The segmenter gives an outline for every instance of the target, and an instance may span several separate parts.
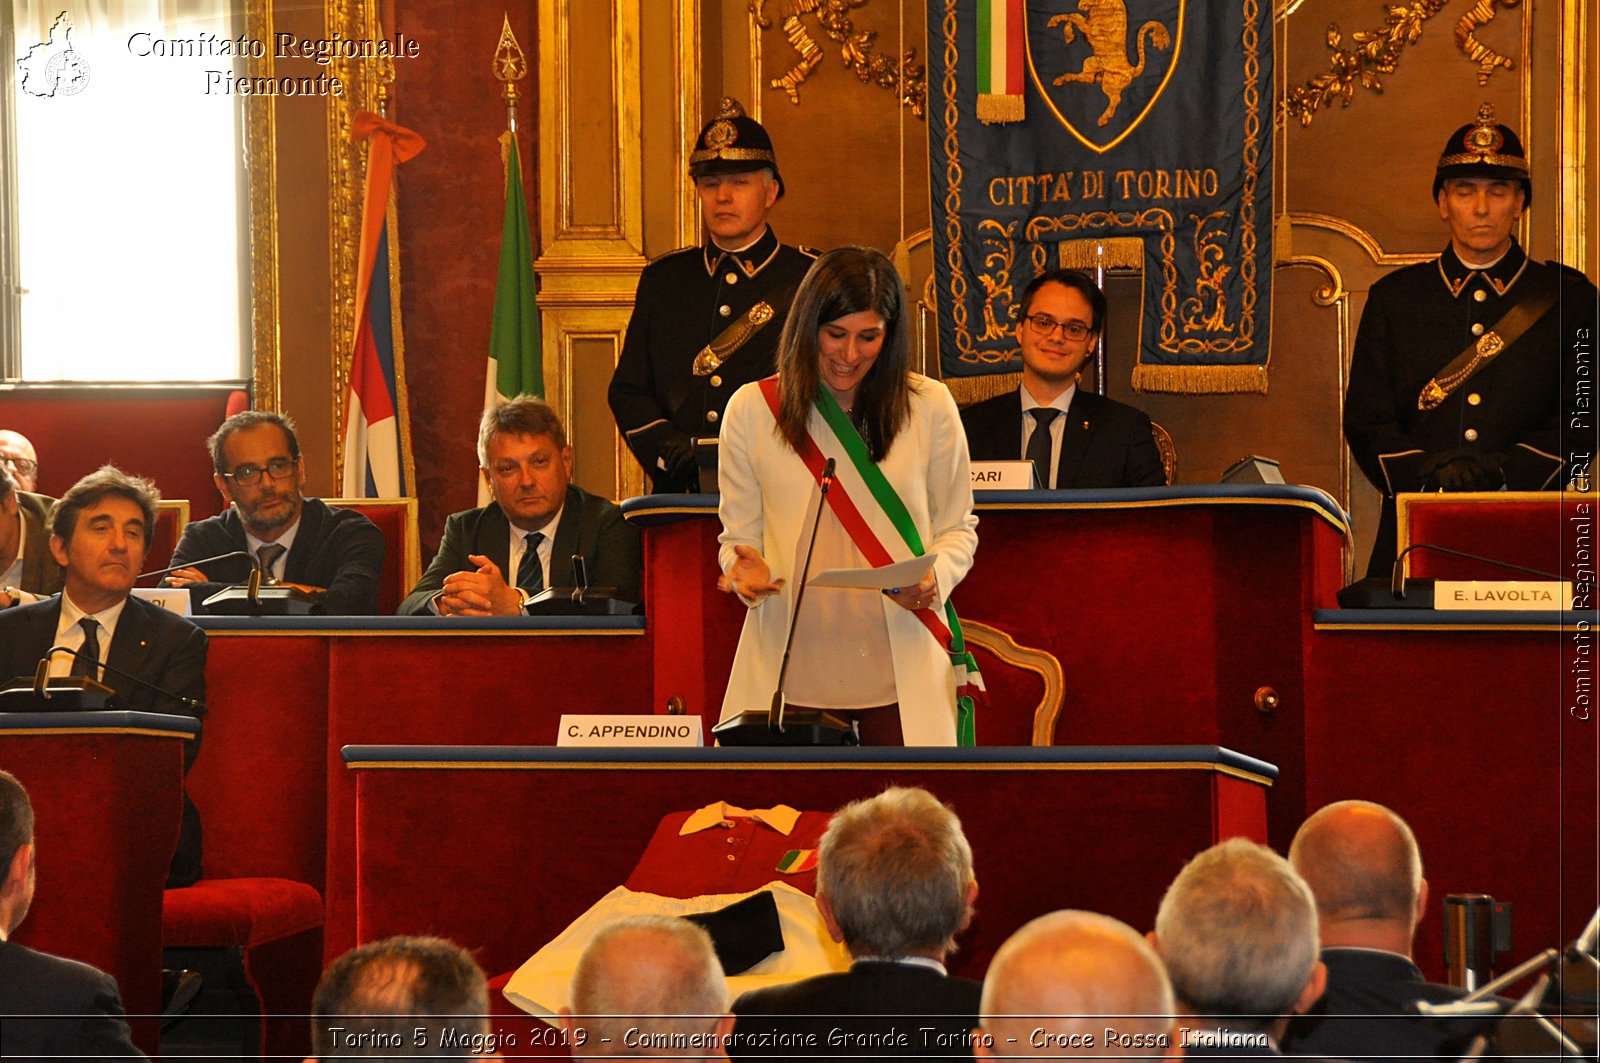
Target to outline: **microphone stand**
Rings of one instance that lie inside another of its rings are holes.
[[[836,459],[828,458],[819,482],[820,492],[792,609],[777,682],[767,711],[748,710],[712,728],[713,735],[723,746],[788,745],[803,746],[858,745],[853,727],[831,713],[809,710],[794,713],[786,725],[787,706],[783,694],[799,613],[804,597],[816,539],[829,488],[834,478]]]

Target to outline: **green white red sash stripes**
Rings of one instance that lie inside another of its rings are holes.
[[[1025,118],[1024,76],[1024,43],[1025,23],[1024,0],[978,0],[976,58],[978,67],[976,113],[980,121],[987,123],[1019,122]]]
[[[829,430],[828,449],[845,458],[836,464],[835,479],[825,497],[832,511],[870,566],[877,567],[926,554],[926,547],[903,501],[873,460],[863,440],[833,396],[823,387],[815,404]],[[975,746],[976,702],[984,687],[975,659],[966,647],[954,605],[947,597],[942,614],[930,608],[912,612],[949,655],[957,686],[957,745]],[[826,464],[823,445],[808,434],[799,456],[819,484]],[[758,385],[776,421],[780,409],[777,377],[768,377]]]

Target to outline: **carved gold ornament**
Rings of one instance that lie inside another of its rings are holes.
[[[803,16],[812,15],[828,38],[840,45],[840,58],[861,83],[896,92],[901,105],[910,109],[915,118],[925,119],[927,90],[925,66],[918,62],[915,48],[908,49],[896,60],[875,51],[876,30],[857,30],[851,12],[865,6],[869,0],[790,0],[782,25],[785,35],[799,58],[791,68],[769,82],[769,87],[783,90],[794,105],[800,102],[799,87],[821,63],[824,54],[801,20]],[[764,13],[765,0],[747,0],[749,14],[762,32],[771,29],[772,22]]]

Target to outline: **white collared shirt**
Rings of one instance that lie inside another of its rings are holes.
[[[1040,408],[1058,409],[1059,415],[1052,420],[1048,428],[1051,436],[1050,468],[1039,470],[1041,483],[1044,488],[1053,488],[1060,466],[1062,447],[1070,406],[1076,392],[1076,382],[1068,387],[1047,404],[1038,403],[1025,386],[1020,388],[1022,415],[1022,426],[1021,455],[1026,455],[1031,437],[1038,424],[1029,411]]]
[[[546,590],[552,586],[551,573],[554,541],[565,506],[557,511],[543,527],[533,530],[544,536],[536,547],[543,577],[543,586]],[[510,526],[507,570],[503,575],[508,585],[515,586],[522,558],[526,551],[526,536],[534,533],[522,529],[513,524]]]
[[[126,605],[125,596],[112,606],[97,613],[87,615],[64,591],[61,596],[60,616],[52,645],[81,650],[86,635],[79,621],[86,616],[100,624],[97,634],[99,653],[99,663],[103,668],[108,658],[109,650],[120,616]],[[76,659],[66,653],[52,655],[49,674],[54,677],[70,675]]]
[[[284,552],[275,561],[270,572],[263,572],[263,580],[282,580],[286,568],[288,553],[292,547],[299,528],[299,519],[276,539],[271,542],[284,547]],[[246,531],[247,548],[253,557],[258,556],[260,548],[268,541],[259,539]]]

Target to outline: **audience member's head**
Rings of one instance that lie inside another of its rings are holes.
[[[562,509],[574,467],[574,455],[560,419],[552,407],[538,399],[521,395],[485,410],[479,423],[478,452],[482,474],[492,495],[512,525],[523,531],[537,531],[546,526]]]
[[[956,814],[923,789],[894,787],[874,797],[850,803],[836,813],[818,845],[817,904],[830,929],[856,958],[901,959],[917,955],[941,960],[955,948],[955,938],[969,923],[977,890],[970,847]]]
[[[982,1031],[986,1036],[974,1046],[978,1057],[1037,1056],[1158,1056],[1179,1054],[1172,989],[1162,964],[1147,941],[1127,925],[1106,915],[1068,909],[1039,917],[1012,934],[995,955],[985,976],[982,999]]]
[[[23,921],[31,904],[35,886],[34,816],[28,793],[18,780],[7,772],[0,770],[0,875],[0,940],[5,940]]]
[[[562,1011],[563,1026],[570,1032],[571,1054],[577,1058],[625,1056],[700,1059],[724,1059],[726,1039],[733,1025],[724,974],[706,930],[686,920],[659,915],[625,918],[604,927],[590,940],[577,966],[571,988],[571,1005]]]
[[[82,478],[63,495],[55,509],[52,520],[51,552],[63,570],[64,592],[85,612],[98,612],[126,598],[141,571],[154,525],[159,493],[151,481],[132,476],[109,464]]]
[[[0,465],[6,466],[12,474],[17,489],[29,492],[36,491],[38,462],[34,446],[28,438],[13,430],[0,429]]]
[[[1189,1015],[1214,1021],[1232,1031],[1280,1034],[1288,1016],[1310,1007],[1322,994],[1326,975],[1319,958],[1317,912],[1310,890],[1288,862],[1264,846],[1236,837],[1194,856],[1170,885],[1159,907],[1153,942],[1167,969],[1179,1006]]]
[[[1427,888],[1417,842],[1408,824],[1390,809],[1372,802],[1352,800],[1330,804],[1312,815],[1299,829],[1289,849],[1289,861],[1311,889],[1318,910],[1322,945],[1376,948],[1410,956],[1413,935],[1427,902]]]
[[[273,411],[247,410],[228,418],[206,441],[214,469],[214,482],[225,499],[233,504],[248,533],[271,542],[297,523],[303,510],[304,464],[291,418]]]
[[[350,950],[329,965],[319,983],[313,1000],[312,1049],[319,1060],[351,1058],[480,1058],[492,1047],[485,976],[470,955],[460,947],[441,938],[402,936],[380,940]]]

